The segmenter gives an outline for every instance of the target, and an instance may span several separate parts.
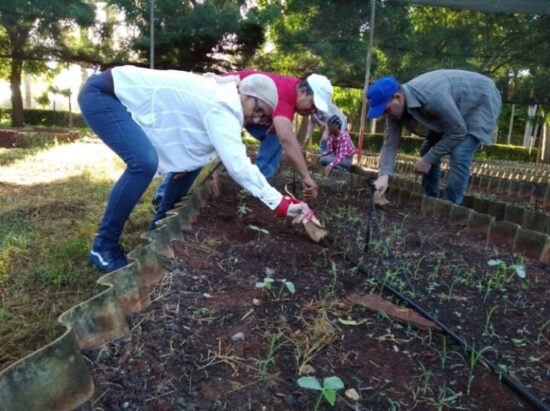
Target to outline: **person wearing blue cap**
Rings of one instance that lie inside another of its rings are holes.
[[[367,117],[371,119],[384,116],[386,120],[385,126],[384,141],[380,154],[379,176],[375,183],[378,195],[382,196],[388,187],[388,177],[392,175],[403,126],[413,133],[426,138],[420,149],[421,158],[415,163],[415,171],[423,175],[422,184],[425,195],[436,197],[439,193],[440,165],[441,158],[447,154],[450,158],[450,164],[444,196],[448,200],[458,204],[462,203],[468,180],[473,156],[481,144],[490,144],[502,103],[500,93],[491,79],[478,73],[463,70],[446,69],[427,72],[401,85],[393,76],[382,77],[369,86],[366,97],[369,103],[369,111]]]

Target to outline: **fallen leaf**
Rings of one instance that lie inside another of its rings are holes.
[[[436,331],[440,331],[440,328],[436,324],[422,316],[412,309],[401,307],[387,300],[376,294],[365,294],[353,293],[344,298],[352,304],[358,304],[377,312],[384,312],[389,317],[395,320],[404,322],[414,327],[425,330],[430,329]]]

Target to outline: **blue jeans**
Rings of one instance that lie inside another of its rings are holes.
[[[261,142],[259,150],[256,157],[255,163],[263,175],[268,179],[272,178],[278,170],[282,154],[282,147],[276,133],[272,131],[267,133],[269,126],[257,124],[246,126],[246,130],[255,138]]]
[[[472,136],[468,136],[450,152],[450,158],[449,171],[447,175],[447,183],[444,195],[444,198],[456,204],[461,204],[463,200],[469,177],[471,164],[475,153],[480,145],[480,140]],[[422,186],[425,194],[433,197],[437,197],[439,193],[439,181],[441,173],[440,161],[431,166],[429,173],[423,176],[422,181]],[[436,142],[429,140],[425,140],[422,145],[420,151],[420,155],[424,156]]]
[[[336,170],[345,171],[349,170],[350,167],[352,163],[353,157],[354,156],[350,156],[343,159],[342,160],[336,167],[333,168]],[[319,160],[319,161],[322,166],[326,166],[330,164],[333,160],[335,156],[333,155],[335,154],[327,154],[329,155],[322,156]]]
[[[187,194],[197,176],[198,176],[202,168],[201,168],[187,172],[183,176],[176,173],[168,173],[164,179],[163,183],[158,187],[156,195],[159,195],[159,188],[163,190],[161,195],[162,199],[157,213],[154,217],[150,224],[150,229],[154,229],[157,221],[165,217],[167,211],[171,210],[180,199]]]
[[[125,163],[127,167],[113,187],[109,196],[106,209],[94,242],[94,248],[105,249],[113,248],[118,246],[120,236],[131,212],[145,192],[158,168],[158,157],[155,149],[140,126],[132,119],[131,115],[113,93],[107,73],[102,73],[90,77],[79,94],[78,99],[82,114],[89,126]]]

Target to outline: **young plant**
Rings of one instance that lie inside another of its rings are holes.
[[[260,378],[265,379],[269,378],[268,366],[271,364],[275,364],[275,359],[274,357],[277,351],[287,343],[284,341],[280,342],[281,334],[272,334],[269,339],[270,343],[269,347],[268,352],[265,359],[256,360],[258,364],[259,368],[258,370]]]
[[[541,327],[537,335],[536,344],[539,345],[541,341],[544,337],[544,331],[550,324],[550,320],[547,320]]]
[[[491,323],[491,318],[494,313],[494,311],[498,308],[498,304],[496,304],[490,308],[487,314],[484,330],[483,335],[492,336],[496,335],[495,334],[494,328]]]
[[[334,406],[336,401],[336,395],[337,391],[344,388],[344,385],[342,381],[339,377],[335,376],[324,378],[322,386],[317,378],[310,376],[305,376],[307,377],[302,377],[297,380],[299,386],[303,388],[312,390],[321,391],[314,407],[314,411],[316,411],[319,409],[322,398],[325,398],[328,403],[332,406]]]
[[[269,235],[270,234],[268,230],[262,228],[252,224],[248,225],[248,227],[252,230],[257,232],[258,234],[257,240],[259,241],[262,234],[267,235]]]
[[[485,347],[478,351],[475,348],[475,344],[472,344],[469,359],[468,375],[467,388],[467,393],[469,396],[471,391],[471,387],[474,377],[473,373],[477,363],[483,354],[487,351],[494,351],[494,348],[489,346]]]
[[[327,299],[333,295],[335,290],[336,284],[338,277],[338,272],[337,267],[334,261],[332,261],[331,264],[331,271],[330,269],[331,276],[331,280],[330,284],[326,287],[325,288],[324,295],[324,299]]]
[[[245,203],[241,204],[237,207],[237,214],[239,217],[240,218],[244,217],[246,214],[252,211]]]
[[[285,289],[291,294],[295,294],[295,287],[293,283],[285,279],[277,280],[266,276],[262,282],[257,282],[255,287],[264,290],[273,290],[273,284],[278,280],[281,284],[278,293],[273,295],[276,299],[280,299],[282,294]]]

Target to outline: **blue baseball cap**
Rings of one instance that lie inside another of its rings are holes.
[[[386,107],[400,87],[400,85],[394,76],[387,76],[379,79],[372,83],[369,87],[366,96],[369,103],[369,109],[367,117],[369,119],[380,117],[385,111]]]

